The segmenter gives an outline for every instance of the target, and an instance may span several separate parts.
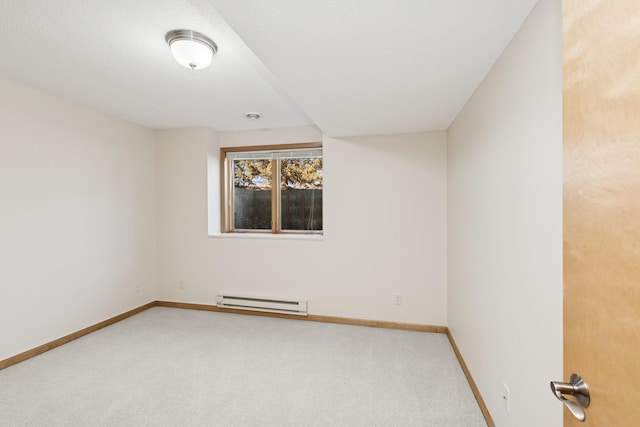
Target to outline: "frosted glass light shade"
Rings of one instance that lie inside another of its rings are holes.
[[[201,69],[207,67],[211,62],[214,55],[217,51],[217,46],[212,40],[201,34],[190,30],[175,30],[167,33],[165,38],[171,49],[173,55],[177,62],[185,67],[192,69]]]
[[[174,57],[178,63],[188,68],[199,69],[207,67],[211,62],[213,57],[213,53],[210,48],[194,40],[176,40],[171,45],[171,50]]]

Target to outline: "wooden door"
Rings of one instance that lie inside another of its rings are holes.
[[[563,0],[564,235],[564,382],[574,372],[582,376],[590,388],[591,404],[586,410],[586,421],[580,424],[565,410],[564,426],[623,427],[640,426],[640,0]]]

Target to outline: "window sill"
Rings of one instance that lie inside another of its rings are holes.
[[[266,239],[277,240],[299,240],[322,241],[324,240],[324,235],[312,234],[282,234],[260,233],[248,233],[219,233],[209,234],[209,237],[227,239],[257,239],[262,240]]]

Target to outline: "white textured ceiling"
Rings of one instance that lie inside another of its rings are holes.
[[[185,0],[0,0],[0,75],[46,91],[58,94],[106,112],[152,128],[207,126],[223,131],[305,125],[313,122],[274,86],[272,78],[262,65],[217,14],[208,3]],[[200,31],[215,40],[220,49],[209,68],[195,71],[182,67],[174,60],[164,39],[167,30],[185,28]],[[243,117],[250,111],[262,112],[263,118],[255,123]]]
[[[415,132],[447,129],[538,0],[93,0],[1,0],[0,5],[0,75],[66,97],[151,128],[208,126],[222,131],[317,124],[326,135],[337,136]],[[163,34],[176,27],[197,30],[214,39],[220,48],[210,68],[194,71],[180,67],[171,56]],[[264,117],[255,123],[244,119],[245,112],[258,110]]]

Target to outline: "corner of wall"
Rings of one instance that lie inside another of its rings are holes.
[[[562,425],[562,408],[549,392],[548,381],[562,374],[562,119],[561,10],[559,0],[540,0],[492,69],[467,103],[448,131],[448,325],[493,418],[499,426],[527,427]],[[510,388],[509,412],[503,408],[501,396],[502,382]]]

